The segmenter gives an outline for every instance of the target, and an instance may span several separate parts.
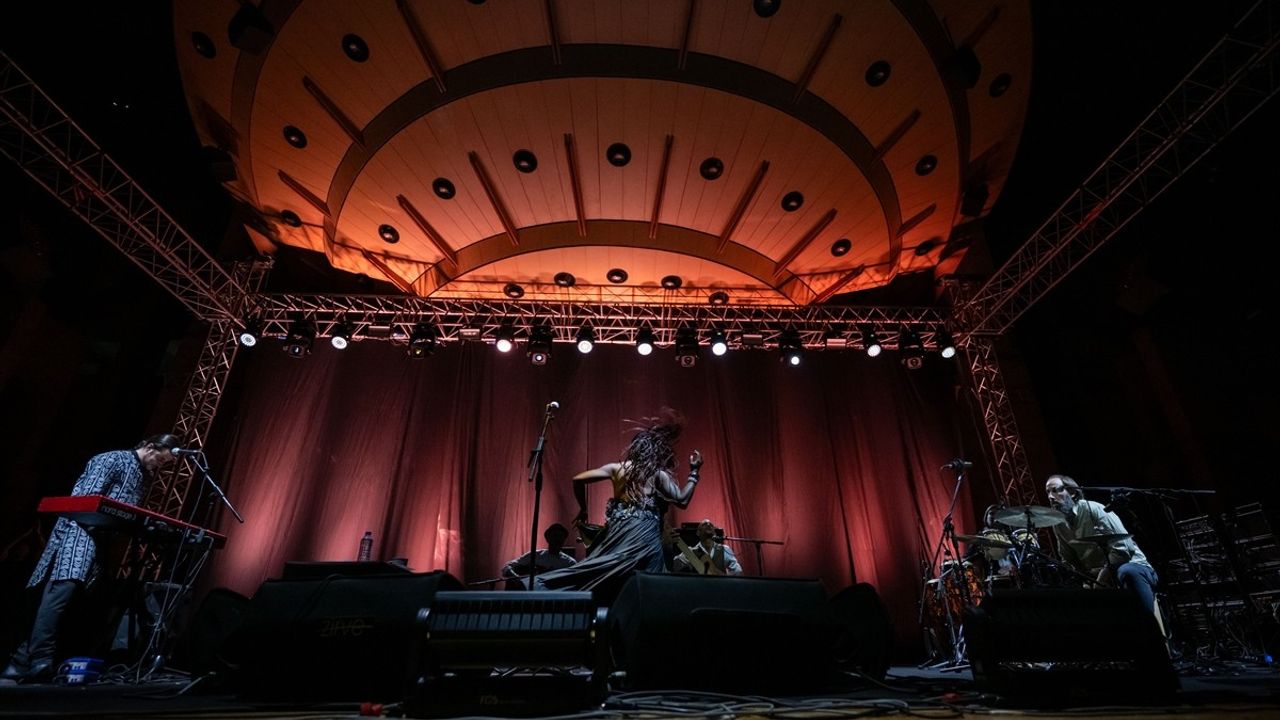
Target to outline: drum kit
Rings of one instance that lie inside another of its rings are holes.
[[[1002,589],[1033,589],[1063,587],[1078,587],[1095,581],[1041,550],[1039,531],[1067,523],[1067,517],[1059,510],[1045,506],[1028,505],[999,508],[987,514],[987,526],[977,535],[952,534],[953,540],[967,547],[962,559],[948,559],[941,562],[937,577],[926,580],[922,608],[922,617],[928,627],[956,636],[966,607],[978,607],[987,596]],[[1079,548],[1099,548],[1104,554],[1111,543],[1130,538],[1128,534],[1084,536],[1070,543]]]

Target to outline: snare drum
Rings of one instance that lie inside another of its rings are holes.
[[[948,610],[955,620],[959,620],[966,605],[966,590],[968,595],[968,602],[977,605],[983,597],[982,586],[977,570],[967,561],[948,560],[943,563],[939,577],[926,582],[924,601],[925,616],[936,622],[945,623]]]

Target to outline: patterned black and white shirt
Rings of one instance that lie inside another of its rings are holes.
[[[101,569],[97,561],[97,548],[94,538],[86,528],[67,518],[58,518],[42,555],[27,585],[32,588],[47,580],[78,580],[91,585]],[[146,474],[135,450],[121,450],[103,453],[92,457],[72,490],[72,496],[103,495],[122,502],[137,505],[145,492]]]

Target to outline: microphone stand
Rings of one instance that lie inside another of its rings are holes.
[[[527,589],[534,590],[537,571],[536,556],[540,509],[540,498],[543,487],[543,476],[542,467],[548,427],[558,406],[549,403],[545,412],[543,425],[535,446],[531,452],[528,464],[529,473],[528,481],[534,483],[534,502],[533,507],[530,549],[530,570]]]
[[[965,607],[972,607],[972,600],[969,596],[968,579],[965,575],[962,560],[954,530],[953,516],[965,475],[965,465],[961,463],[952,463],[943,467],[953,470],[956,474],[955,483],[949,508],[943,520],[942,530],[928,569],[928,574],[932,575],[938,566],[944,551],[956,559],[956,564],[939,575],[937,592],[941,594],[938,600],[945,613],[951,644],[952,657],[940,663],[943,670],[961,670],[968,667],[962,631],[953,615],[948,598],[949,590],[947,586],[949,573],[959,573],[959,577],[954,579],[960,589],[961,599]],[[923,627],[925,598],[929,589],[927,580],[922,588],[920,604],[920,622]]]
[[[215,492],[217,496],[221,501],[231,512],[239,523],[243,524],[245,520],[227,497],[223,491],[210,475],[208,466],[203,452],[191,455],[192,462],[202,477],[204,483],[208,484]],[[193,521],[195,513],[193,508]]]
[[[764,576],[764,569],[762,557],[762,544],[780,545],[779,546],[786,544],[782,541],[768,540],[752,538],[732,537],[727,536],[723,539],[738,542],[742,542],[754,544],[756,559],[757,557],[757,572],[759,576]]]

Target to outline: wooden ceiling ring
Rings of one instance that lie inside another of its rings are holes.
[[[231,123],[240,137],[248,138],[255,91],[271,45],[259,54],[242,53],[238,55],[233,83]],[[920,0],[894,0],[894,6],[925,45],[940,75],[953,50],[949,36],[938,17]],[[944,83],[955,126],[959,160],[957,173],[963,175],[967,166],[970,147],[970,123],[965,94],[952,83]],[[300,4],[300,0],[282,0],[265,5],[264,14],[273,27],[282,28]],[[243,159],[250,170],[242,174],[241,180],[249,197],[256,197],[250,147],[246,142]],[[674,81],[686,81],[708,85],[684,72]],[[679,55],[676,70],[683,70],[687,47]],[[687,22],[691,22],[695,0],[690,0]],[[730,61],[702,56],[713,64],[717,61],[725,63]],[[443,85],[442,79],[433,75],[431,82]],[[659,48],[649,48],[657,54],[670,53]],[[562,67],[557,75],[562,77],[570,69]],[[344,196],[354,182],[354,175],[345,188]],[[489,57],[466,65],[484,64]],[[890,238],[896,235],[890,222]],[[471,93],[485,88],[473,88]],[[769,74],[757,69],[758,74]],[[377,144],[387,141],[383,137]]]
[[[448,92],[442,94],[430,78],[411,88],[372,118],[362,131],[366,145],[351,145],[336,169],[327,194],[328,204],[339,217],[347,198],[364,168],[386,144],[412,123],[450,103],[488,90],[557,79],[596,77],[653,80],[704,87],[762,104],[801,122],[827,139],[856,166],[877,196],[889,235],[895,234],[902,221],[900,203],[891,174],[868,139],[847,117],[811,93],[800,103],[791,103],[795,84],[772,73],[715,57],[690,52],[684,72],[676,68],[676,50],[638,46],[606,45],[564,45],[561,65],[555,65],[544,47],[532,47],[483,58],[446,71]]]
[[[240,180],[244,185],[247,196],[257,201],[252,169],[250,134],[254,100],[261,73],[268,57],[271,44],[260,53],[256,54],[242,52],[237,54],[232,87],[230,124],[239,138],[244,139],[242,160],[246,171],[240,174]],[[261,11],[272,28],[281,28],[292,14],[301,4],[301,0],[279,0],[279,2],[265,3]],[[273,35],[270,40],[272,45],[277,36]]]
[[[810,298],[815,294],[791,272],[785,272],[775,276],[775,260],[746,246],[731,241],[723,252],[717,252],[719,236],[675,226],[662,225],[658,240],[651,240],[648,235],[649,222],[645,220],[592,220],[587,223],[597,229],[589,233],[586,242],[577,234],[576,221],[570,220],[522,228],[520,247],[512,247],[504,231],[473,243],[457,251],[457,271],[452,274],[451,280],[465,279],[467,274],[502,260],[540,251],[588,246],[625,247],[665,252],[693,257],[729,268],[759,281],[763,286],[776,288],[795,301],[797,297]],[[417,292],[429,294],[439,288],[418,286]],[[786,285],[794,287],[790,292],[783,290]]]
[[[926,0],[891,0],[894,7],[910,26],[928,53],[938,77],[944,78],[943,84],[950,107],[955,132],[958,162],[956,170],[958,183],[967,176],[971,150],[972,132],[970,113],[965,89],[945,80],[950,74],[948,69],[953,61],[955,46],[949,32],[936,12]]]
[[[955,83],[946,81],[950,74],[947,69],[953,60],[955,49],[949,32],[938,15],[926,0],[890,0],[895,8],[911,27],[929,55],[938,77],[943,78],[942,82],[951,110],[957,153],[956,182],[960,187],[969,173],[972,128],[966,90]],[[901,237],[903,233],[900,225],[890,230],[891,262],[885,284],[892,282],[898,272],[898,262],[901,251]],[[903,133],[914,123],[914,118],[903,122],[907,125]],[[893,138],[895,143],[899,138]]]

